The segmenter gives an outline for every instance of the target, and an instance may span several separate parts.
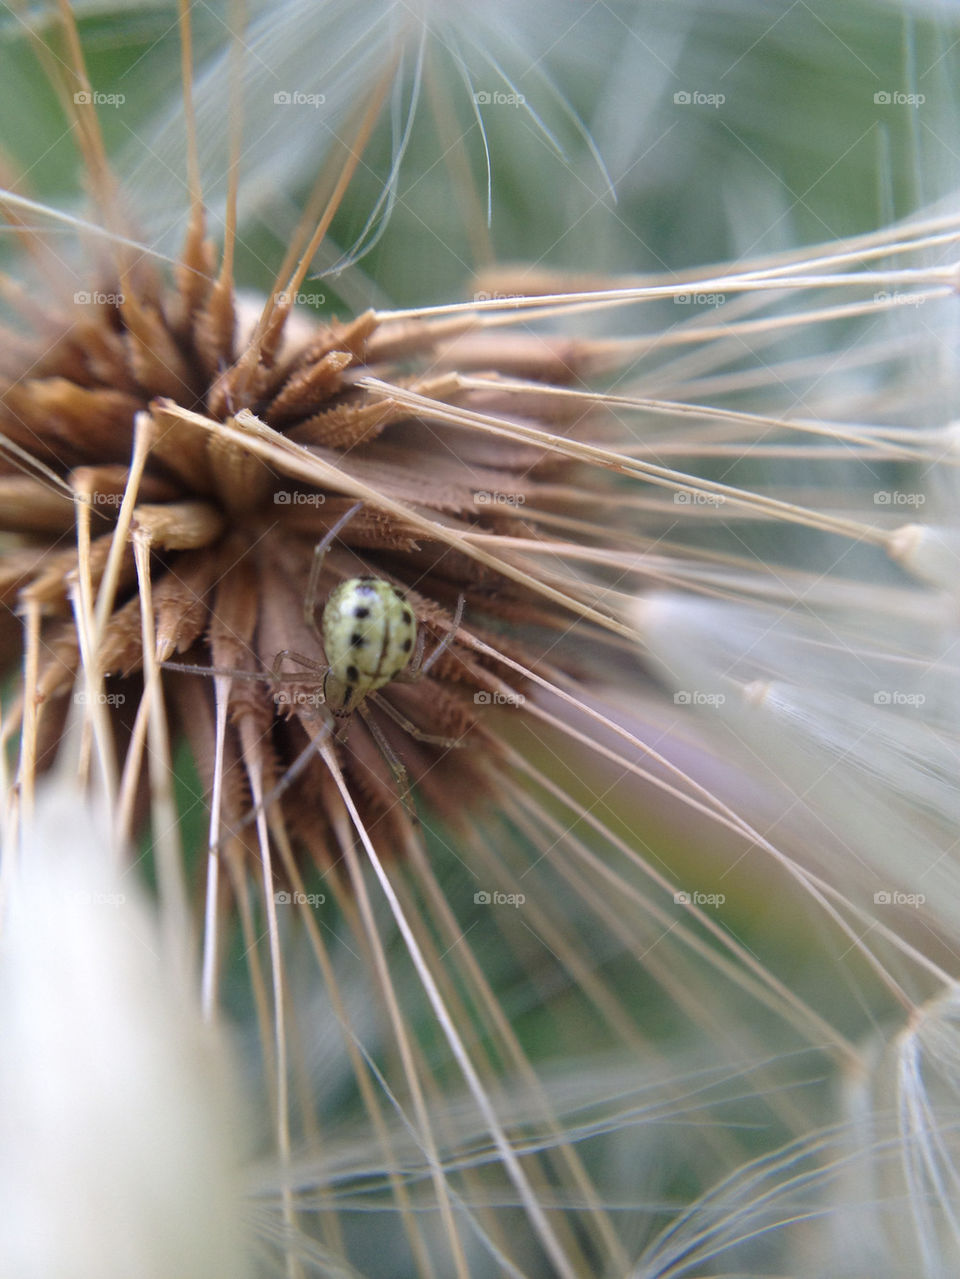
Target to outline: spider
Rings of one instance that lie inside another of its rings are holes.
[[[350,578],[340,583],[328,596],[319,629],[316,620],[320,577],[327,552],[342,528],[358,513],[364,503],[358,502],[336,521],[316,547],[304,601],[304,619],[322,647],[326,661],[322,664],[291,650],[281,650],[274,663],[273,678],[279,681],[292,675],[282,670],[283,659],[293,659],[305,669],[322,676],[323,702],[342,725],[355,711],[364,720],[404,793],[408,791],[406,771],[364,705],[368,698],[416,740],[449,749],[460,744],[454,739],[423,732],[385,700],[377,696],[377,691],[392,681],[411,683],[424,676],[451,644],[462,619],[465,597],[460,593],[452,627],[425,659],[425,638],[403,593],[384,579],[369,576]]]
[[[366,703],[372,702],[417,741],[449,749],[460,745],[459,740],[423,732],[377,692],[392,681],[411,683],[425,675],[451,644],[462,620],[465,598],[461,592],[451,628],[428,656],[424,657],[425,637],[403,592],[384,579],[371,576],[348,578],[330,591],[317,626],[320,579],[325,558],[336,537],[364,505],[359,501],[335,522],[315,548],[304,600],[304,620],[320,644],[326,661],[320,662],[288,648],[278,652],[270,675],[164,662],[162,666],[188,673],[233,675],[278,683],[302,678],[302,673],[283,669],[284,661],[296,661],[304,671],[321,677],[321,695],[310,700],[325,708],[334,721],[333,733],[341,739],[354,712],[360,715],[391,770],[407,811],[413,816],[407,772],[375,720],[370,716]],[[317,740],[315,736],[276,786],[262,801],[262,809],[273,803],[307,765]],[[327,718],[320,731],[329,731],[332,723]],[[259,808],[246,818],[243,825],[255,819]]]

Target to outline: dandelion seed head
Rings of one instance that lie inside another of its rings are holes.
[[[667,10],[300,4],[252,11],[220,48],[199,12],[181,22],[186,88],[116,158],[74,98],[89,78],[64,6],[56,33],[63,100],[89,172],[94,211],[3,194],[19,259],[3,291],[11,331],[2,351],[1,591],[0,658],[22,666],[3,716],[5,740],[21,739],[10,812],[28,824],[39,774],[62,765],[107,798],[114,833],[138,832],[180,967],[198,975],[205,1018],[237,1017],[270,1159],[258,1177],[257,1240],[282,1271],[429,1273],[829,1273],[837,1255],[882,1275],[883,1252],[831,1250],[884,1208],[928,1220],[902,1250],[930,1273],[952,1244],[949,1049],[956,913],[954,458],[956,221],[952,203],[894,223],[904,194],[873,179],[908,136],[947,183],[947,49],[897,37],[932,106],[911,121],[872,99],[890,51],[849,38],[845,16],[817,15],[814,116],[758,94],[773,49],[791,85],[798,9],[779,22],[741,5],[736,24],[702,6]],[[318,636],[327,601],[365,577],[404,597],[424,646],[420,680],[371,682],[349,716],[331,712],[344,662]],[[812,176],[806,162],[839,131],[810,125],[844,99],[854,144]],[[206,864],[179,848],[178,820],[190,808],[205,814]],[[201,774],[195,794],[169,779],[185,744]]]

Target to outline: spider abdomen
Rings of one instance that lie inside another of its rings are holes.
[[[334,714],[348,714],[367,696],[403,673],[414,654],[417,637],[417,622],[412,609],[400,591],[385,580],[373,577],[361,577],[344,580],[329,595],[322,615],[322,635],[326,661],[329,667],[324,687],[326,704]]]

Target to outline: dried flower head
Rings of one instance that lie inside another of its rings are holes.
[[[563,566],[567,528],[589,526],[595,539],[612,534],[595,516],[616,490],[608,471],[583,465],[599,433],[596,414],[555,400],[556,389],[582,376],[595,358],[589,344],[523,334],[492,343],[475,312],[430,318],[367,313],[348,323],[289,323],[299,279],[269,301],[251,332],[195,227],[174,286],[133,268],[79,301],[61,333],[54,314],[39,319],[46,350],[4,385],[2,427],[7,444],[6,526],[33,534],[30,548],[7,553],[4,587],[36,623],[35,683],[26,692],[44,742],[57,736],[85,657],[87,691],[127,718],[110,681],[143,671],[143,590],[134,546],[149,552],[149,644],[155,662],[173,659],[233,676],[220,817],[224,833],[239,833],[252,802],[232,763],[239,760],[258,797],[281,780],[323,726],[331,728],[315,626],[335,584],[363,574],[402,590],[432,650],[447,638],[449,644],[419,680],[381,687],[335,741],[366,818],[390,843],[406,816],[376,743],[386,738],[435,812],[454,826],[487,792],[486,778],[501,762],[486,706],[509,704],[522,719],[526,679],[586,664],[570,637],[579,618],[617,629],[595,603],[598,588]],[[323,866],[339,860],[328,816],[336,791],[316,751],[278,804],[275,818]],[[214,682],[166,668],[157,677],[212,791],[216,757]],[[97,599],[92,646],[85,654],[69,598],[80,582],[79,601]],[[74,523],[74,498],[82,503],[83,534],[76,551],[64,546]]]

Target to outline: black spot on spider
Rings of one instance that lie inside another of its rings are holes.
[[[358,668],[354,665],[347,666],[346,677],[348,683],[356,683],[359,676]]]
[[[367,590],[371,589],[365,584],[371,583],[375,583],[379,580],[373,576],[365,576],[357,579],[356,580],[358,584],[363,584]]]
[[[354,616],[358,619],[363,619],[368,617],[370,613],[370,609],[365,606],[357,606],[354,611]]]
[[[401,646],[404,652],[408,652],[411,650],[413,641],[408,637]]]
[[[403,613],[403,621],[406,625],[410,625],[413,621],[413,617],[412,613],[409,609],[405,609]]]
[[[363,647],[366,642],[365,637],[359,632],[356,631],[351,634],[350,644],[352,648],[358,648]]]

